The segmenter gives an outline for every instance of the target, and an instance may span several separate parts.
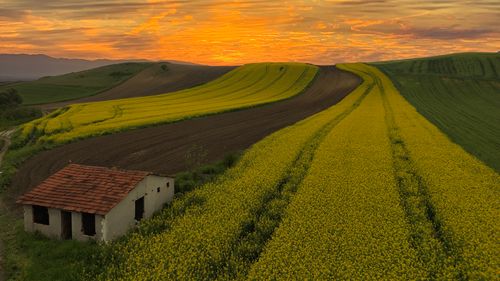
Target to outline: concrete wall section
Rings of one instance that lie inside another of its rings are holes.
[[[146,186],[146,178],[140,182],[134,190],[133,190],[118,204],[105,216],[104,229],[104,235],[103,240],[107,241],[112,240],[124,234],[131,228],[135,226],[135,200],[143,196],[145,192]]]
[[[151,175],[146,178],[147,186],[147,190],[145,198],[145,217],[148,218],[152,216],[156,212],[162,209],[165,204],[170,202],[173,200],[174,192],[174,179]]]
[[[32,205],[23,205],[24,217],[24,227],[26,231],[33,232],[37,231],[47,236],[55,238],[61,238],[61,219],[60,210],[56,209],[48,208],[49,220],[49,225],[39,224],[33,222],[33,212]]]
[[[120,236],[125,234],[128,230],[136,225],[135,216],[135,201],[144,196],[144,219],[150,218],[154,213],[160,210],[165,204],[170,202],[173,200],[174,192],[174,179],[152,175],[147,177],[137,185],[137,187],[128,194],[126,198],[113,208],[105,217],[104,230],[104,240],[107,241],[112,240]]]

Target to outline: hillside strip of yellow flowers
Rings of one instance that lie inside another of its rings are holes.
[[[198,116],[259,105],[289,98],[302,92],[314,78],[318,70],[316,66],[298,63],[261,63],[245,65],[240,67],[207,84],[177,92],[153,96],[88,103],[76,104],[58,110],[42,118],[32,121],[23,127],[20,141],[34,139],[40,143],[62,143],[81,138],[134,128],[175,121]]]

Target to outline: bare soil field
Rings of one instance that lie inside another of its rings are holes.
[[[193,65],[186,65],[167,63],[156,63],[137,74],[123,83],[111,89],[96,95],[74,100],[40,105],[40,108],[47,111],[72,104],[77,103],[91,102],[145,96],[154,95],[176,91],[189,88],[203,84],[213,80],[237,67],[231,66],[215,66]]]
[[[332,66],[326,66],[321,68],[314,82],[304,93],[290,99],[260,107],[214,115],[148,128],[135,130],[83,140],[37,154],[22,165],[12,181],[12,196],[17,196],[37,185],[46,178],[70,162],[82,164],[115,167],[151,171],[164,174],[173,174],[187,169],[189,161],[186,161],[186,156],[190,151],[202,149],[204,155],[201,163],[209,163],[222,159],[227,153],[245,149],[271,133],[321,111],[337,103],[361,83],[361,79],[353,74],[342,71]]]

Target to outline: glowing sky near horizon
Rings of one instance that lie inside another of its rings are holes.
[[[210,0],[144,1],[131,0],[125,1],[105,0],[101,1],[47,0],[0,0],[0,53],[41,53],[56,57],[96,59],[101,58],[120,59],[131,58],[180,60],[212,65],[237,64],[264,61],[298,61],[323,64],[352,61],[372,61],[425,56],[464,51],[500,51],[500,0],[445,0],[439,1],[419,0],[306,0],[284,1],[251,0],[235,1]]]

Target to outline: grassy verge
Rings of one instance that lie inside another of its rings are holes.
[[[241,156],[240,152],[227,154],[222,160],[215,163],[200,166],[196,168],[189,171],[178,173],[175,178],[175,190],[176,196],[180,196],[208,182],[214,181],[216,177],[235,164]]]
[[[90,262],[93,253],[98,250],[98,244],[91,242],[87,243],[69,240],[65,241],[53,240],[38,234],[27,233],[23,231],[23,221],[4,213],[0,217],[0,222],[2,227],[0,235],[4,243],[4,262],[3,267],[8,280],[35,280],[39,281],[66,280],[80,280],[80,274],[83,270],[83,264]]]

